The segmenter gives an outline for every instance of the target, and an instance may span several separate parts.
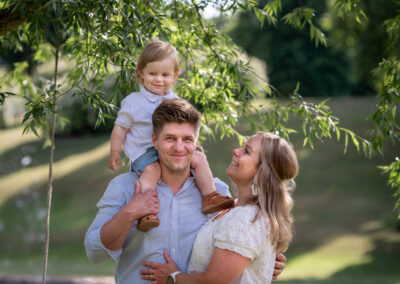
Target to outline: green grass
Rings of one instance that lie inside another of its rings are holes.
[[[298,154],[300,167],[294,199],[295,232],[293,241],[287,253],[288,261],[286,268],[278,283],[400,283],[400,240],[399,223],[396,219],[398,212],[392,212],[395,199],[391,196],[393,192],[386,184],[386,178],[376,167],[387,163],[400,153],[400,148],[389,145],[385,156],[368,159],[356,152],[353,146],[349,145],[348,153],[344,155],[344,143],[333,141],[317,142],[314,150],[302,149],[302,135],[295,135],[292,140]],[[91,264],[86,258],[82,240],[87,228],[97,212],[95,205],[102,195],[108,182],[116,175],[125,171],[127,167],[114,173],[107,169],[106,149],[102,157],[83,156],[105,144],[109,137],[83,137],[74,139],[61,138],[57,140],[55,158],[62,170],[67,158],[76,155],[76,160],[71,170],[55,179],[52,209],[50,251],[48,272],[50,276],[81,275],[113,275],[115,264],[110,261],[103,264]],[[40,181],[16,191],[0,204],[0,274],[42,274],[42,253],[46,196],[44,183]],[[0,158],[0,201],[3,190],[1,181],[22,170],[20,160],[27,155],[32,156],[31,173],[48,162],[48,150],[42,150],[39,141],[28,141],[3,152]],[[373,108],[374,100],[370,98],[338,98],[328,103],[345,126],[354,130],[364,136],[371,125],[363,119]],[[232,138],[217,142],[204,143],[214,175],[229,183],[224,171],[231,161],[232,149],[238,145],[236,139]],[[252,134],[247,125],[241,125],[244,134]],[[80,161],[78,157],[87,157]]]

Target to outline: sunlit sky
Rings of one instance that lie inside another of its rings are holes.
[[[209,3],[204,12],[204,17],[210,19],[208,18],[213,18],[219,16],[220,12],[216,9],[210,4]]]

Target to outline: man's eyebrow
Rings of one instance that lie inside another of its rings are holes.
[[[165,133],[162,135],[167,136],[177,136],[175,134],[169,133]]]

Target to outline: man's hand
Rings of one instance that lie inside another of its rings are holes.
[[[127,205],[126,204],[122,210],[126,214],[131,217],[133,221],[150,214],[158,214],[159,210],[159,200],[157,196],[157,190],[150,190],[143,193],[141,191],[140,185],[139,181],[135,181],[134,195]]]
[[[131,228],[133,222],[146,215],[151,214],[157,214],[159,211],[159,201],[157,196],[157,192],[153,190],[142,193],[140,188],[140,184],[137,180],[135,184],[134,195],[132,198],[112,219],[103,225],[100,232],[102,244],[108,249],[113,250],[118,250],[122,247]]]
[[[280,253],[276,255],[275,265],[274,267],[273,278],[271,279],[276,280],[277,280],[279,276],[285,267],[286,263],[286,257],[281,253]]]
[[[120,152],[118,151],[111,151],[109,156],[108,165],[109,168],[114,171],[121,166]]]

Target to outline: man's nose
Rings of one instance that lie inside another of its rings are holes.
[[[233,154],[236,156],[239,156],[240,152],[240,149],[242,148],[237,148],[233,150]]]
[[[176,151],[180,151],[184,149],[183,142],[181,139],[177,139],[175,142],[174,147]]]

